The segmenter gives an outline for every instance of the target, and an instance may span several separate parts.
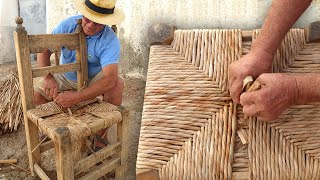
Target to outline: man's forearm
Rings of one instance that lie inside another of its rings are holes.
[[[103,94],[115,87],[118,77],[104,77],[98,80],[88,87],[84,89],[79,92],[79,100],[80,102],[94,98]]]
[[[312,0],[273,0],[271,7],[269,10],[268,15],[263,25],[259,36],[252,46],[252,50],[261,48],[266,51],[272,55],[274,55],[279,45],[287,32],[301,15],[307,9],[310,4]]]
[[[50,58],[51,54],[52,54],[50,50],[46,49],[41,53],[37,54],[37,62],[39,67],[40,67],[50,66],[51,62],[50,64]]]
[[[320,74],[298,74],[300,75],[295,75],[297,91],[298,91],[298,94],[296,95],[295,104],[299,105],[314,102],[320,102],[320,85],[319,87],[320,81]]]

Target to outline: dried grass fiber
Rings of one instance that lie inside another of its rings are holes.
[[[0,84],[0,135],[14,131],[16,131],[21,122],[22,123],[23,123],[22,114],[22,108],[20,92],[19,87],[19,81],[17,75],[17,73],[13,73],[13,72],[8,75],[4,82]]]

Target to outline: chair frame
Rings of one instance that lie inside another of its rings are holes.
[[[33,92],[33,78],[42,76],[51,73],[61,73],[71,71],[77,71],[77,89],[78,91],[87,86],[88,78],[88,71],[86,37],[81,26],[81,20],[78,21],[78,27],[75,33],[67,34],[55,34],[33,35],[29,35],[22,25],[23,20],[20,16],[16,20],[17,26],[14,33],[14,40],[16,52],[17,62],[24,119],[26,135],[29,163],[30,170],[33,177],[35,173],[42,179],[50,179],[41,168],[41,153],[54,147],[55,149],[57,178],[69,180],[74,179],[75,174],[74,169],[74,164],[72,156],[72,145],[69,128],[65,127],[56,129],[56,134],[53,140],[40,145],[38,131],[38,126],[31,121],[27,116],[27,111],[35,108]],[[62,46],[76,50],[76,63],[72,64],[60,65],[36,68],[33,69],[31,64],[30,57],[30,53],[41,53],[45,48],[49,48],[53,52],[58,52]],[[122,149],[116,154],[120,157],[119,162],[120,166],[116,168],[116,179],[126,179],[129,148],[128,145],[129,140],[128,133],[128,129],[129,111],[125,108],[121,106],[122,120],[117,127],[117,140],[122,143],[116,148]],[[91,172],[89,176],[85,176],[80,179],[98,179],[105,172],[97,171],[96,174]],[[89,160],[99,162],[99,159],[93,157]],[[109,165],[108,168],[116,167],[115,165]]]

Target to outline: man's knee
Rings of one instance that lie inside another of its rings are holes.
[[[122,95],[124,88],[124,80],[120,77],[119,77],[114,87],[103,95],[103,101],[104,101],[108,102],[117,106],[121,105],[122,101]]]
[[[37,105],[43,104],[48,102],[48,100],[39,93],[40,92],[34,91],[34,103]]]
[[[122,92],[124,88],[124,81],[122,77],[119,77],[116,83],[115,87],[118,92]]]

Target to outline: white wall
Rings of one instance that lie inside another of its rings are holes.
[[[0,26],[15,26],[15,21],[14,21],[18,14],[18,5],[17,0],[0,0]]]
[[[268,9],[271,4],[272,0],[201,0],[203,1],[195,0],[118,0],[117,6],[123,9],[126,15],[126,19],[118,29],[122,47],[122,55],[121,62],[122,72],[132,76],[141,76],[145,77],[147,68],[149,51],[146,37],[147,33],[148,27],[155,23],[168,23],[182,29],[191,28],[229,28],[252,29],[261,27]],[[47,12],[48,26],[47,31],[50,31],[54,25],[69,14],[76,14],[74,8],[70,7],[71,0],[47,0]],[[320,1],[316,0],[294,26],[299,27],[305,27],[312,21],[320,20]]]
[[[0,64],[2,64],[15,61],[15,53],[13,37],[13,33],[16,26],[15,19],[18,15],[18,0],[0,0],[0,60]],[[46,17],[45,10],[46,12],[45,4],[45,0],[20,0],[20,15],[24,21],[23,26],[25,27],[29,34],[44,34],[46,29]],[[35,58],[31,55],[31,59]]]
[[[5,0],[0,0],[0,52],[0,64],[2,64],[7,62],[11,62],[15,60],[13,36],[13,34],[15,23],[15,18],[17,17],[18,13],[18,8],[17,1],[15,0],[9,0],[11,1]]]

